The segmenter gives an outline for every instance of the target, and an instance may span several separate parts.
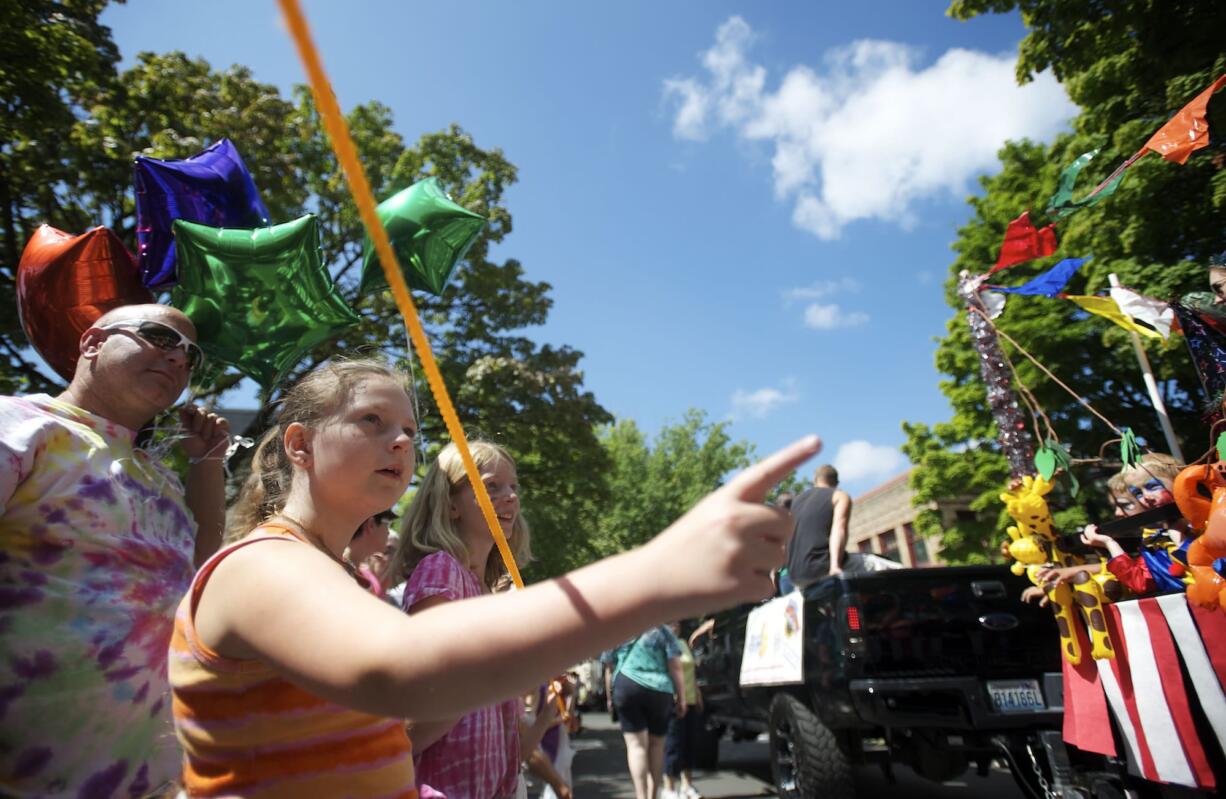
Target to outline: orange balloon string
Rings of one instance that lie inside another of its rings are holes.
[[[516,586],[522,588],[524,583],[470,450],[467,439],[439,370],[386,231],[377,214],[374,196],[360,161],[357,150],[328,79],[298,0],[279,0],[280,7],[305,69],[314,101],[367,231],[372,241],[394,298],[422,364],[427,380],[451,439],[455,442],[484,518],[508,571]]]

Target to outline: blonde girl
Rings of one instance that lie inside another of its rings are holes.
[[[489,593],[504,586],[509,576],[475,500],[456,445],[450,444],[442,449],[417,488],[400,528],[400,543],[394,554],[387,580],[392,583],[408,580],[420,562],[434,554],[445,553],[470,570]],[[472,441],[470,449],[516,561],[522,568],[532,560],[529,527],[521,512],[519,484],[514,460],[503,447],[488,441]]]
[[[393,557],[390,582],[406,581],[402,608],[413,615],[446,603],[492,593],[510,580],[477,502],[456,446],[449,445],[443,449],[420,483],[402,523],[399,549]],[[416,776],[419,787],[426,785],[444,795],[489,799],[513,796],[519,779],[519,763],[529,757],[550,725],[558,720],[552,702],[529,724],[523,721],[521,703],[517,698],[474,710],[458,720],[411,725],[410,734],[416,756]],[[479,440],[471,444],[472,454],[503,532],[521,569],[531,558],[528,526],[521,514],[518,479],[513,459],[501,446]]]
[[[807,437],[744,471],[646,545],[525,590],[450,603],[410,617],[359,587],[342,560],[342,552],[362,521],[396,502],[412,476],[417,425],[403,377],[379,364],[356,361],[321,367],[287,392],[276,425],[261,442],[253,467],[258,471],[234,514],[253,529],[202,565],[178,610],[169,659],[176,733],[185,754],[184,782],[188,795],[210,797],[417,796],[404,718],[423,723],[451,718],[528,691],[555,673],[656,623],[770,595],[770,571],[782,564],[791,527],[787,515],[762,503],[772,485],[821,448],[817,437]]]

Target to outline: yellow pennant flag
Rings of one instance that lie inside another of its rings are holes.
[[[1082,295],[1061,295],[1075,303],[1088,312],[1105,318],[1125,329],[1151,338],[1162,339],[1162,335],[1151,328],[1138,324],[1122,312],[1119,306],[1113,298]]]

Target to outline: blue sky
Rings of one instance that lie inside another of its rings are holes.
[[[766,452],[810,431],[820,433],[849,490],[858,494],[907,467],[899,452],[902,420],[939,422],[950,415],[933,362],[935,343],[952,311],[943,303],[942,284],[977,175],[994,169],[994,152],[1006,138],[1050,139],[1074,113],[1061,88],[1046,76],[1021,90],[1012,81],[1016,45],[1025,32],[1016,14],[960,23],[945,17],[943,0],[848,3],[625,2],[604,4],[544,2],[436,4],[352,1],[306,3],[305,7],[342,107],[377,99],[393,109],[397,130],[409,141],[456,121],[483,147],[500,147],[519,168],[520,182],[506,195],[515,230],[493,255],[521,259],[529,279],[553,284],[554,311],[534,338],[583,350],[586,384],[608,410],[653,432],[692,406],[732,421],[732,433]],[[304,76],[272,2],[217,0],[207,5],[131,0],[103,13],[128,64],[140,50],[182,50],[221,68],[238,62],[285,91]]]

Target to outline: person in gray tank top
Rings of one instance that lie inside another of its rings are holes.
[[[821,465],[816,472],[814,487],[799,495],[792,503],[791,512],[795,520],[795,527],[788,554],[788,577],[797,587],[804,588],[826,577],[841,575],[852,503],[851,497],[838,487],[838,473],[832,465]]]

